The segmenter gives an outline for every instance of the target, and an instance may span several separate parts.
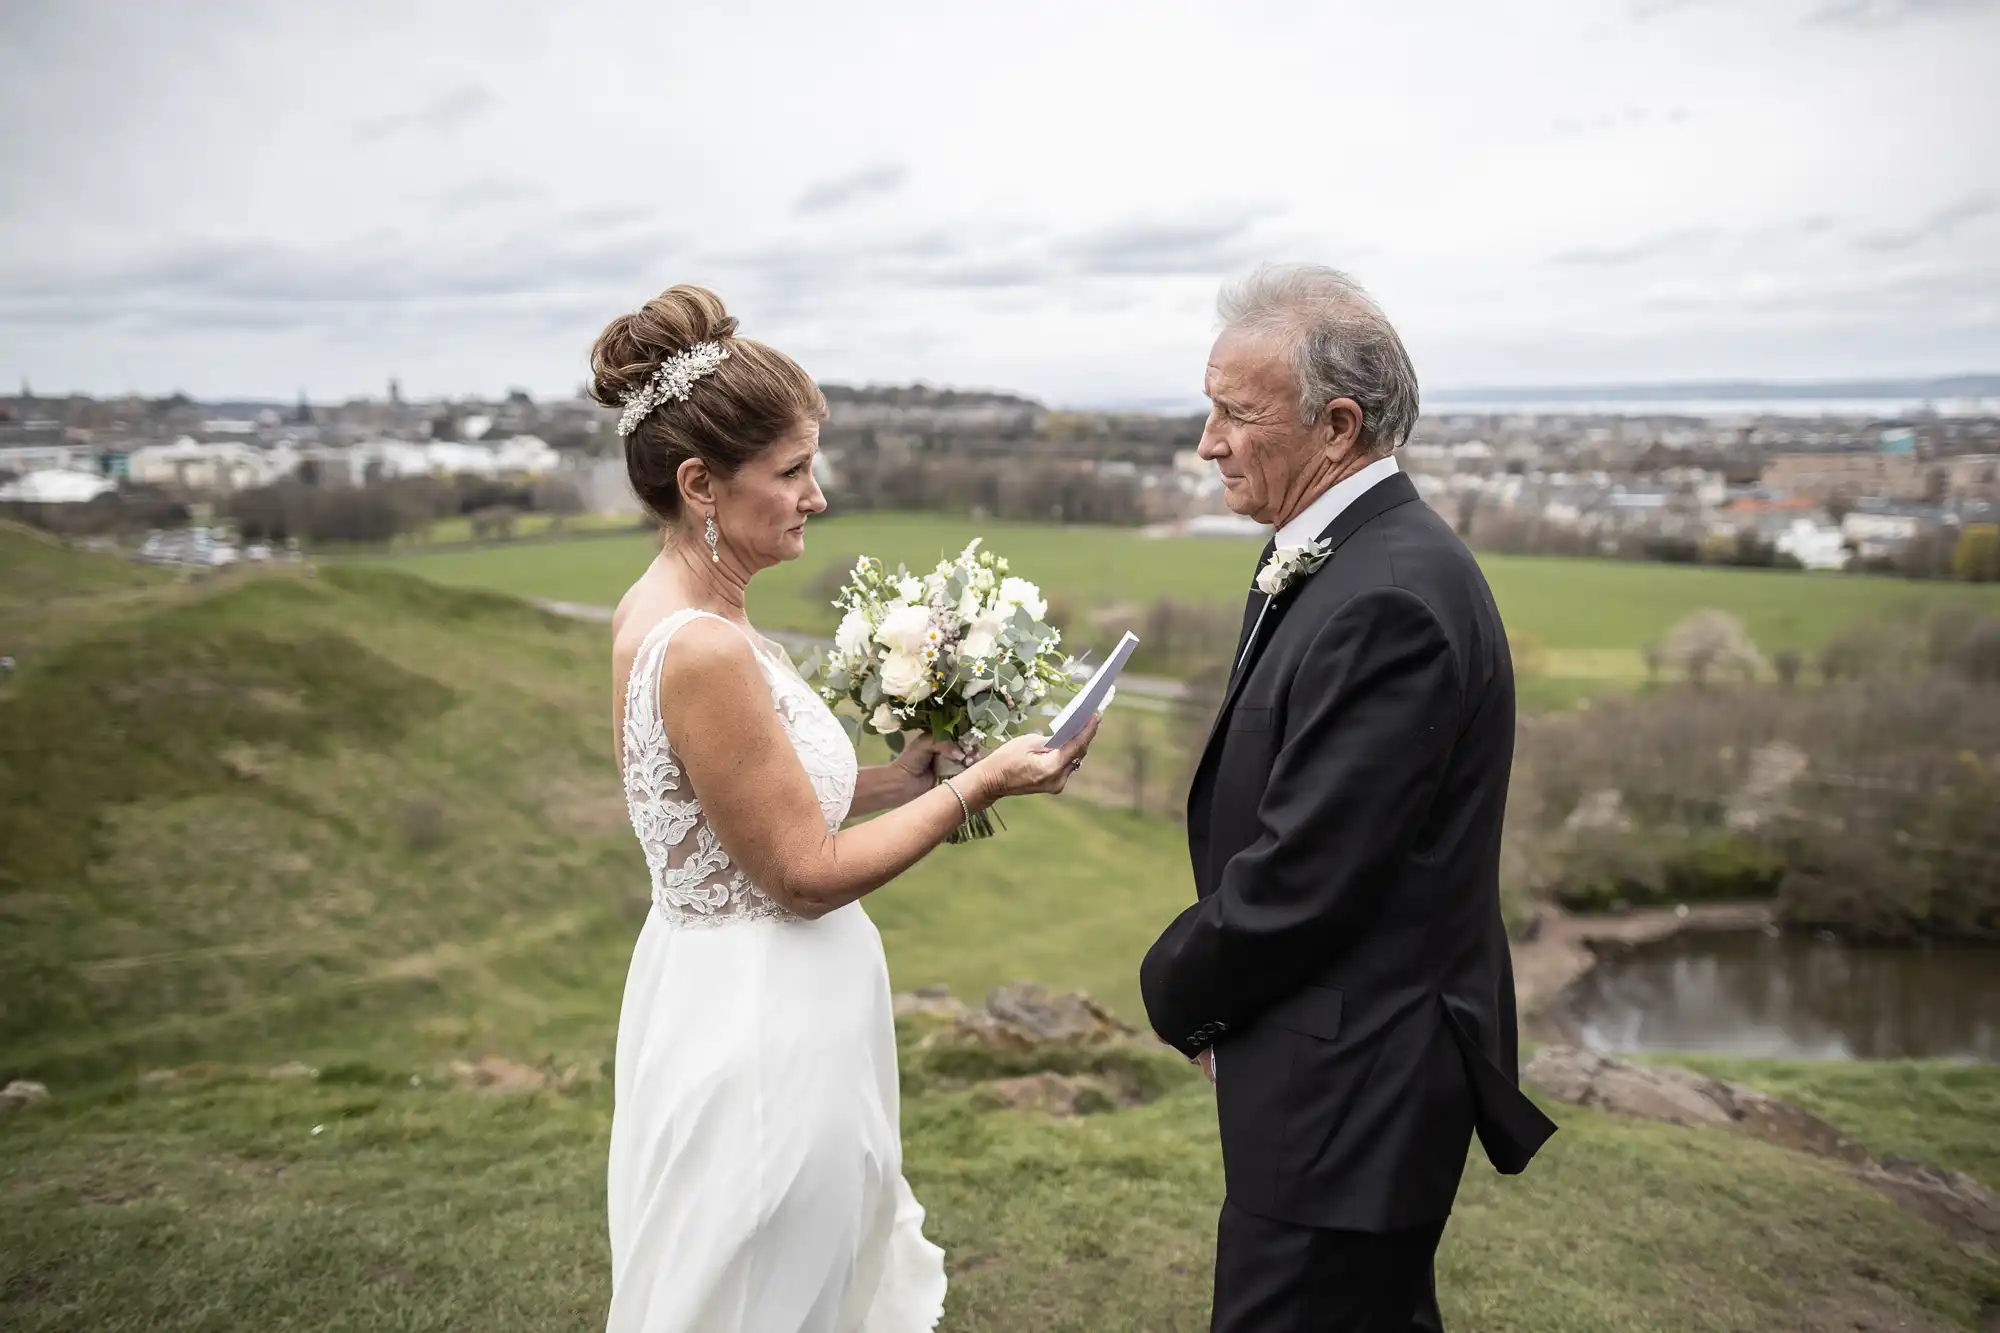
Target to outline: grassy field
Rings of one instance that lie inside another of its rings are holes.
[[[607,1281],[602,1212],[613,1023],[646,878],[623,817],[606,731],[607,646],[600,628],[566,623],[499,596],[454,591],[364,566],[132,589],[101,565],[52,563],[39,600],[10,602],[0,627],[24,664],[0,695],[0,1074],[46,1081],[54,1098],[0,1122],[0,1326],[25,1330],[419,1330],[576,1328],[601,1322]],[[1450,1326],[1487,1333],[1680,1333],[1684,1330],[1975,1327],[1983,1303],[2000,1299],[2000,1263],[1961,1250],[1827,1164],[1739,1139],[1558,1110],[1564,1129],[1527,1177],[1500,1180],[1475,1156],[1440,1262]],[[1219,1173],[1208,1091],[1187,1070],[1153,1106],[1067,1124],[975,1107],[966,1094],[930,1084],[912,1063],[904,1108],[909,1172],[951,1257],[950,1331],[1203,1329]],[[1010,802],[1010,831],[987,845],[944,849],[870,901],[899,987],[942,982],[969,996],[1015,976],[1089,988],[1132,1016],[1137,958],[1191,893],[1179,831],[1167,823],[1073,801]],[[1704,1064],[1801,1099],[1877,1148],[1991,1172],[2000,1069]],[[491,1054],[562,1072],[562,1090],[498,1097],[465,1088],[450,1064]],[[37,553],[0,531],[0,588]],[[273,1081],[263,1071],[298,1059],[319,1077]]]
[[[639,525],[633,517],[589,514],[561,516],[529,511],[516,515],[512,527],[514,539],[629,533]],[[477,540],[471,518],[463,515],[434,521],[421,530],[397,538],[392,545],[417,549],[470,543]]]
[[[1966,599],[2000,613],[2000,587],[1964,587],[1869,577],[1706,568],[1549,557],[1486,556],[1481,560],[1511,631],[1535,635],[1548,650],[1543,674],[1583,692],[1643,680],[1642,648],[1691,611],[1714,606],[1738,615],[1764,650],[1815,650],[1843,625],[1900,604]],[[869,514],[818,520],[809,530],[807,556],[761,575],[752,589],[752,615],[768,627],[830,633],[835,617],[815,586],[863,553],[921,568],[979,535],[1051,594],[1082,610],[1168,598],[1238,605],[1248,583],[1258,544],[1247,540],[1150,538],[1133,530],[996,522],[940,515]],[[649,536],[406,556],[397,565],[446,584],[598,605],[614,604],[652,556]]]

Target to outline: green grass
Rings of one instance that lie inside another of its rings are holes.
[[[1640,650],[1691,611],[1715,606],[1741,616],[1754,640],[1766,651],[1817,649],[1842,626],[1901,604],[1967,600],[2000,614],[2000,588],[1912,582],[1874,577],[1707,568],[1550,557],[1486,556],[1481,560],[1511,631],[1531,633],[1550,649],[1549,679],[1575,683],[1579,692],[1637,682],[1645,676]],[[817,580],[863,553],[924,568],[979,535],[1020,572],[1081,609],[1148,602],[1161,597],[1236,605],[1246,592],[1257,549],[1254,540],[1149,538],[1133,530],[984,521],[944,515],[866,514],[814,522],[805,557],[759,575],[751,594],[751,615],[768,628],[830,633],[835,613],[811,590]],[[598,605],[613,605],[653,555],[649,536],[406,556],[397,565],[443,583]]]
[[[601,1323],[606,1291],[602,1184],[611,1101],[605,1091],[503,1098],[410,1084],[402,1077],[375,1085],[222,1080],[185,1089],[80,1098],[16,1117],[0,1138],[0,1320],[18,1330],[404,1330],[577,1328]],[[1969,1327],[2000,1286],[2000,1265],[1963,1253],[1828,1165],[1724,1134],[1621,1121],[1592,1111],[1560,1110],[1564,1128],[1527,1176],[1508,1181],[1473,1159],[1439,1261],[1447,1325],[1483,1333],[1690,1333],[1697,1330]],[[946,1329],[1113,1333],[1205,1329],[1214,1212],[1222,1193],[1208,1093],[1189,1082],[1148,1108],[1066,1124],[974,1108],[963,1094],[912,1090],[903,1107],[909,1172],[953,1273]]]
[[[606,724],[607,636],[491,595],[453,591],[376,568],[336,565],[311,578],[274,573],[130,593],[77,574],[75,593],[26,606],[9,625],[38,647],[0,697],[0,924],[0,1076],[43,1079],[55,1098],[0,1123],[0,1325],[24,1330],[543,1329],[600,1323],[608,1282],[602,1216],[613,1024],[646,881],[618,796]],[[1722,1134],[1639,1124],[1564,1107],[1564,1131],[1525,1178],[1500,1180],[1475,1156],[1439,1263],[1451,1326],[1494,1333],[1972,1326],[1982,1301],[2000,1298],[2000,1264],[1963,1252],[1830,1165]],[[911,1053],[904,1116],[909,1172],[951,1260],[950,1331],[1203,1329],[1220,1176],[1209,1092],[1177,1061],[1161,1061],[1169,1092],[1152,1106],[1069,1124],[978,1108]],[[898,987],[944,982],[969,997],[1017,976],[1089,989],[1136,1018],[1136,961],[1191,892],[1180,831],[1165,822],[1069,801],[1009,802],[1010,831],[987,845],[944,849],[870,900]],[[1703,1063],[1816,1108],[1872,1145],[1978,1171],[1990,1165],[2000,1070],[1917,1065],[1868,1067]],[[450,1085],[449,1062],[490,1053],[571,1071],[570,1092],[493,1098]],[[258,1071],[297,1058],[322,1068],[319,1081],[271,1082]],[[215,1065],[165,1086],[140,1074],[193,1061]]]
[[[112,554],[71,550],[52,537],[37,530],[0,520],[0,614],[33,610],[39,614],[52,599],[98,595],[155,586],[168,580],[159,571]]]
[[[590,514],[563,516],[532,512],[517,515],[512,526],[513,540],[553,536],[578,536],[633,531],[638,524],[634,517]],[[421,549],[426,546],[468,543],[482,539],[475,536],[472,519],[467,515],[436,520],[417,532],[399,537],[391,544],[396,547]]]
[[[1903,1156],[1962,1171],[1990,1185],[2000,1185],[2000,1077],[1992,1067],[1923,1061],[1805,1063],[1746,1059],[1724,1059],[1690,1054],[1664,1057],[1672,1063],[1753,1086],[1790,1101],[1839,1126],[1868,1145],[1876,1157]]]

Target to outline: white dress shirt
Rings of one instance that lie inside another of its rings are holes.
[[[1275,542],[1276,548],[1301,547],[1317,539],[1344,510],[1375,485],[1400,471],[1396,457],[1392,454],[1375,461],[1331,486],[1296,516],[1276,531]],[[1265,603],[1236,663],[1237,670],[1241,668],[1273,599],[1267,596]]]
[[[1276,532],[1276,547],[1301,547],[1314,540],[1351,504],[1375,485],[1400,471],[1397,459],[1392,454],[1372,462],[1333,485]]]

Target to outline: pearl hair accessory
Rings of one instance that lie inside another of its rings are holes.
[[[645,386],[622,396],[623,411],[616,432],[621,438],[630,435],[653,409],[666,402],[687,400],[695,383],[715,371],[731,353],[717,341],[705,341],[664,359]]]

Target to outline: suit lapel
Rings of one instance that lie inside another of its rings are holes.
[[[1196,787],[1214,761],[1218,738],[1226,729],[1226,721],[1259,659],[1262,648],[1270,642],[1283,615],[1296,600],[1307,581],[1324,573],[1325,564],[1318,571],[1298,580],[1271,601],[1258,619],[1251,620],[1247,641],[1239,649],[1239,664],[1233,672],[1209,734],[1196,773]],[[1341,546],[1364,525],[1381,514],[1419,497],[1407,474],[1398,472],[1377,483],[1336,516],[1317,539],[1328,544],[1327,565],[1336,557]]]

